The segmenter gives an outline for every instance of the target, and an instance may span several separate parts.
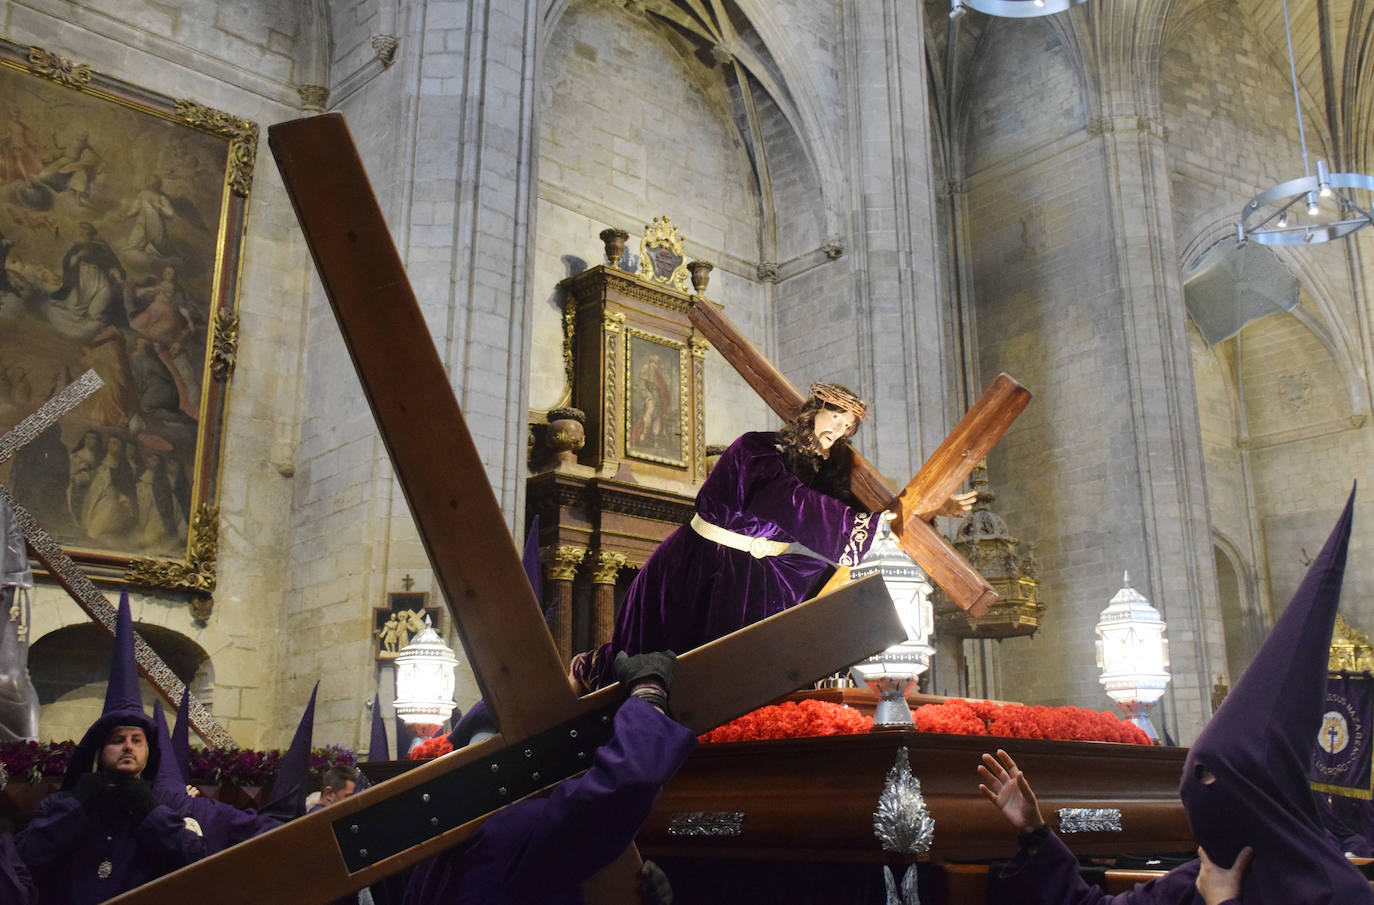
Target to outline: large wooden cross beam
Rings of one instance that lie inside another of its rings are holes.
[[[892,510],[895,516],[892,526],[894,538],[955,604],[975,617],[984,616],[999,596],[991,586],[928,521],[986,455],[1029,402],[1032,394],[1006,374],[1001,374],[986,390],[900,493],[893,491],[873,465],[855,451],[851,482],[852,494],[870,511]],[[704,297],[696,296],[688,313],[693,324],[780,417],[791,421],[802,409],[806,399],[716,307]]]
[[[0,498],[10,505],[30,550],[55,581],[62,587],[93,621],[113,637],[116,624],[116,610],[56,541],[14,497],[10,489],[0,483]],[[88,370],[0,438],[0,465],[36,438],[102,386],[103,382],[94,370]],[[135,659],[138,670],[171,705],[179,705],[186,686],[141,637],[135,633]],[[192,727],[208,746],[232,747],[235,741],[195,695],[191,695],[189,717]]]
[[[499,724],[501,735],[434,761],[113,900],[121,905],[193,901],[205,905],[306,905],[329,902],[465,840],[498,808],[586,768],[590,752],[606,733],[623,693],[613,686],[580,699],[572,691],[492,489],[350,136],[340,115],[328,115],[273,126],[269,141],[417,527],[479,685]],[[904,639],[905,631],[882,584],[869,580],[798,607],[678,657],[672,691],[673,717],[693,730],[703,731]]]

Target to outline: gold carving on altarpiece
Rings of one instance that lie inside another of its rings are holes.
[[[227,381],[235,368],[239,325],[239,316],[233,312],[223,312],[215,317],[213,327],[211,362],[211,373],[217,381]]]
[[[637,276],[645,281],[670,286],[685,294],[690,293],[689,273],[686,264],[683,241],[676,226],[672,224],[668,216],[654,218],[653,222],[645,227],[645,232],[640,247],[640,265]]]
[[[177,114],[187,124],[230,139],[227,167],[227,179],[232,192],[246,198],[250,190],[260,129],[256,123],[185,99],[178,99],[175,104]]]
[[[132,559],[124,575],[125,580],[142,585],[175,590],[186,590],[209,593],[215,589],[218,540],[219,506],[203,505],[192,517],[187,561],[183,562],[145,558]]]
[[[1343,616],[1338,614],[1330,649],[1328,666],[1330,670],[1365,671],[1374,671],[1374,644],[1367,635],[1350,625]]]
[[[620,570],[626,567],[628,560],[627,555],[622,552],[599,551],[596,556],[592,578],[593,584],[614,584]]]
[[[78,88],[84,87],[92,78],[92,71],[87,64],[74,64],[71,60],[63,58],[39,47],[31,46],[28,53],[29,68],[34,73],[48,78],[67,87]]]
[[[549,554],[549,579],[555,581],[572,581],[575,577],[577,569],[587,553],[586,549],[569,545],[559,545],[551,550]]]

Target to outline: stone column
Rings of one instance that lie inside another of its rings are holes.
[[[573,584],[579,565],[586,555],[587,549],[570,545],[559,545],[550,549],[544,558],[548,565],[548,577],[553,589],[553,604],[554,612],[551,628],[556,647],[561,657],[566,661],[571,659],[572,649]]]
[[[595,567],[593,572],[594,632],[591,647],[596,648],[612,639],[615,617],[614,604],[616,580],[619,571],[627,565],[627,555],[619,552],[599,551],[596,555]]]

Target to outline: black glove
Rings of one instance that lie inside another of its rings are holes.
[[[121,774],[111,778],[112,795],[120,808],[133,814],[137,819],[142,820],[158,805],[149,784],[138,777],[125,774]]]
[[[80,777],[70,793],[83,807],[88,807],[94,801],[105,793],[110,787],[110,780],[101,774],[93,772],[84,774]]]
[[[667,713],[667,701],[672,679],[673,667],[676,655],[672,651],[650,652],[630,656],[623,651],[617,654],[614,665],[618,679],[629,695],[643,698],[662,712]]]
[[[673,892],[667,876],[657,864],[651,860],[645,860],[639,872],[637,879],[637,889],[642,905],[673,905]]]

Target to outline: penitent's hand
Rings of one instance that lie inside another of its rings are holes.
[[[979,790],[987,799],[1000,809],[1007,820],[1020,833],[1031,832],[1045,825],[1035,796],[1025,776],[1010,755],[1002,749],[998,749],[995,757],[987,752],[982,755],[982,764],[977,768],[981,780]]]
[[[1244,877],[1253,855],[1253,849],[1248,846],[1241,850],[1231,868],[1222,868],[1211,861],[1203,848],[1199,845],[1198,854],[1201,864],[1195,885],[1197,890],[1207,905],[1219,905],[1230,900],[1239,900]]]

